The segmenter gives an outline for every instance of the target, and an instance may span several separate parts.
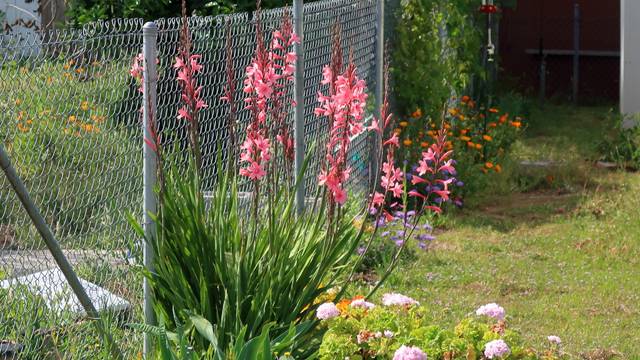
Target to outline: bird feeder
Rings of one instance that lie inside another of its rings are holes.
[[[498,12],[498,7],[495,5],[493,0],[482,0],[482,5],[481,5],[479,10],[481,13],[488,14],[494,14]]]

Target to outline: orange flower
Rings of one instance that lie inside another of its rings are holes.
[[[411,139],[405,139],[403,142],[403,143],[405,146],[409,146],[413,144],[411,143],[413,143]]]
[[[473,142],[469,141],[468,140],[467,145],[469,148],[475,148],[475,144]]]
[[[494,108],[489,108],[488,111],[492,113],[498,113],[499,111],[498,109]]]
[[[433,123],[431,123],[430,126],[431,128],[435,128],[437,126]]]
[[[421,142],[420,146],[424,148],[427,148],[429,145],[429,143],[427,142]]]
[[[450,130],[451,126],[449,123],[445,123],[444,128],[448,130],[449,128]]]
[[[408,122],[406,121],[402,121],[398,124],[402,127],[406,127],[408,126]]]
[[[394,128],[394,132],[397,136],[398,135],[400,134],[402,130],[400,128],[396,128],[395,130]]]
[[[458,114],[458,110],[454,108],[452,108],[448,110],[449,114],[453,116],[456,116]]]
[[[29,128],[25,126],[21,123],[18,123],[17,127],[19,131],[25,133],[23,132],[28,132],[29,130]]]
[[[502,171],[502,169],[500,165],[498,164],[496,164],[494,168],[494,169],[497,173],[501,173]]]
[[[463,129],[460,131],[461,135],[465,135],[467,134],[469,130],[467,129]]]
[[[488,170],[487,169],[483,167],[482,169],[481,167],[481,171],[486,174],[488,173]]]
[[[482,149],[482,145],[478,143],[477,144],[476,142],[475,147],[477,150],[481,150]]]
[[[493,168],[494,166],[495,165],[491,162],[486,162],[485,165],[486,168],[489,169]]]
[[[466,118],[463,114],[459,114],[458,117],[461,121],[465,121],[466,119]]]
[[[485,134],[484,136],[483,134],[483,139],[488,142],[491,142],[493,140],[491,136]]]
[[[68,117],[68,121],[70,122],[74,122],[76,121],[76,117],[75,115],[71,115]]]
[[[466,95],[463,95],[461,99],[462,103],[467,103],[470,99],[470,97]]]
[[[453,132],[449,131],[447,134],[447,136],[452,137],[453,136]]]
[[[522,127],[521,126],[521,122],[519,121],[514,121],[510,123],[513,127],[518,128]]]
[[[419,108],[417,109],[416,110],[416,111],[412,113],[411,117],[416,118],[420,118],[423,114],[421,109]]]
[[[342,299],[341,301],[336,304],[336,306],[339,310],[342,313],[346,312],[350,304],[351,304],[352,300],[348,299]]]
[[[426,133],[430,136],[434,136],[435,134],[436,133],[432,130],[430,130]]]
[[[509,114],[507,113],[505,114],[501,116],[500,115],[499,121],[502,125],[504,123],[508,120]]]
[[[493,128],[497,127],[497,123],[493,122],[489,122],[491,123],[488,123],[488,126],[492,128]]]
[[[16,98],[15,101],[15,105],[17,106],[21,105],[22,101],[21,99]]]
[[[475,107],[475,103],[474,101],[470,100],[467,105],[469,106],[467,107],[473,108]]]
[[[460,139],[462,141],[470,142],[471,138],[467,136],[461,136]]]

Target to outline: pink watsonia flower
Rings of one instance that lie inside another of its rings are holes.
[[[367,97],[365,81],[358,78],[356,66],[351,62],[343,73],[338,74],[329,66],[324,67],[322,85],[329,85],[329,95],[324,95],[321,91],[318,95],[319,107],[314,110],[316,116],[328,118],[330,123],[329,140],[326,146],[326,164],[319,177],[319,185],[326,185],[329,191],[331,202],[343,205],[346,201],[346,194],[344,187],[350,170],[347,164],[347,155],[353,138],[364,131],[364,115]]]
[[[453,180],[448,176],[455,173],[454,161],[450,158],[454,152],[446,150],[446,134],[442,129],[438,134],[436,141],[428,150],[422,153],[422,158],[418,162],[418,166],[416,169],[411,181],[413,185],[424,184],[427,191],[423,192],[416,190],[409,191],[409,196],[420,198],[423,203],[424,209],[440,214],[442,210],[438,204],[448,200],[450,195],[450,191],[448,187]],[[437,199],[431,199],[433,195]],[[434,200],[439,200],[436,202],[430,202]]]
[[[388,293],[383,295],[382,300],[383,305],[388,306],[406,306],[419,305],[419,302],[407,296],[397,293]]]
[[[257,42],[255,55],[251,63],[245,70],[244,88],[246,109],[251,111],[251,122],[247,128],[247,136],[242,148],[241,161],[248,164],[240,171],[241,175],[248,177],[256,182],[267,174],[265,170],[273,152],[273,143],[268,140],[273,139],[282,146],[285,157],[289,162],[293,161],[293,150],[294,142],[286,123],[289,108],[294,102],[286,100],[286,86],[292,81],[295,68],[296,54],[291,51],[291,47],[300,40],[294,33],[292,24],[289,16],[285,14],[280,29],[273,32],[273,38],[269,48],[265,45],[260,20],[256,25],[256,34]],[[272,124],[266,122],[271,118]],[[275,134],[269,132],[274,128]]]
[[[332,302],[328,302],[323,304],[322,304],[317,308],[316,313],[316,317],[321,320],[326,320],[337,317],[340,315],[340,311],[335,304],[331,303]]]
[[[495,303],[490,303],[480,307],[476,311],[476,315],[483,316],[487,316],[493,318],[497,320],[503,320],[505,316],[505,312],[504,308]]]
[[[394,352],[393,360],[427,360],[427,354],[423,352],[420,348],[411,346],[412,347],[408,347],[403,345]]]
[[[511,350],[505,341],[501,339],[497,339],[499,340],[494,340],[489,342],[485,345],[484,354],[487,359],[493,359],[502,358],[510,354]]]

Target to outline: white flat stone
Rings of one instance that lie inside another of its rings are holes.
[[[25,287],[34,294],[40,296],[48,308],[52,311],[58,314],[69,312],[82,316],[87,315],[79,301],[73,292],[62,272],[58,269],[52,269],[10,279],[6,280],[0,282],[0,288],[7,289],[12,287],[21,285]],[[130,302],[93,283],[80,278],[81,283],[99,313],[105,310],[118,311],[127,310],[130,306]]]

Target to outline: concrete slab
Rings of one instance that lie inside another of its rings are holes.
[[[58,314],[68,312],[82,316],[87,315],[80,303],[68,284],[62,272],[58,269],[52,269],[35,273],[6,280],[0,282],[0,288],[7,289],[20,285],[24,286],[34,294],[40,296],[50,310]],[[131,307],[130,303],[124,299],[97,285],[83,279],[79,280],[98,311],[101,312],[106,310],[117,311],[124,311]]]

